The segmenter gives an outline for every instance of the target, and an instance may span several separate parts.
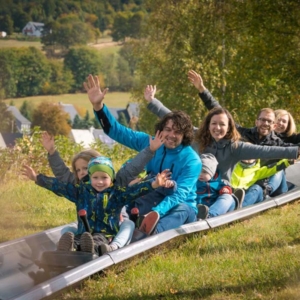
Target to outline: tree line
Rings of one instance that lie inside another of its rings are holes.
[[[144,38],[135,47],[135,56],[138,62],[136,72],[140,76],[135,78],[134,96],[138,102],[141,98],[141,92],[146,84],[156,84],[158,88],[157,98],[162,100],[170,109],[181,109],[189,113],[195,126],[198,126],[206,111],[200,100],[195,89],[187,80],[187,71],[193,69],[202,75],[205,85],[219,101],[223,105],[233,113],[237,121],[246,126],[253,126],[258,110],[264,107],[280,108],[289,110],[296,120],[300,121],[299,91],[300,87],[300,2],[295,0],[274,1],[202,0],[168,0],[162,1],[148,0],[147,4],[151,9],[143,34]],[[146,131],[155,120],[154,116],[148,113],[143,100],[141,110],[140,121]]]
[[[100,54],[97,50],[90,47],[79,47],[70,49],[65,56],[64,60],[48,59],[41,51],[34,47],[12,48],[6,48],[0,49],[0,95],[2,99],[7,98],[70,93],[84,90],[82,85],[88,74],[98,74],[101,79],[101,84],[108,86],[111,90],[128,91],[133,85],[133,72],[135,60],[128,48],[130,44],[120,50],[119,54]]]
[[[62,1],[58,0],[29,0],[25,1],[21,0],[0,0],[0,31],[6,31],[9,36],[16,32],[21,32],[24,27],[29,21],[45,23],[44,38],[43,42],[46,46],[54,43],[67,48],[77,43],[84,43],[97,39],[104,31],[109,30],[116,41],[122,41],[127,37],[139,37],[141,24],[147,13],[144,7],[144,0],[87,0],[83,1],[71,0]]]

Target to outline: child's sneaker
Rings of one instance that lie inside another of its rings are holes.
[[[101,251],[101,255],[102,255],[108,252],[111,252],[118,249],[119,248],[117,244],[113,243],[109,244],[101,244],[100,247]]]
[[[152,211],[146,215],[145,216],[143,219],[139,228],[139,230],[148,235],[152,235],[151,234],[154,230],[160,218],[159,214],[155,211]]]
[[[197,206],[198,210],[197,219],[199,220],[203,220],[207,219],[208,215],[209,209],[206,205],[198,204]]]
[[[61,237],[58,243],[57,248],[58,251],[72,251],[74,248],[74,234],[71,232],[65,232]]]
[[[87,232],[85,232],[81,235],[80,240],[80,247],[82,252],[85,252],[94,253],[94,242],[93,238],[91,234]]]
[[[244,189],[238,188],[234,190],[234,194],[236,197],[238,201],[238,203],[237,208],[241,208],[244,200],[245,194],[245,193]]]

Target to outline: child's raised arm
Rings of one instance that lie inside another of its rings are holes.
[[[36,172],[29,166],[27,165],[23,165],[22,174],[23,175],[27,177],[29,179],[36,182],[37,178]]]
[[[55,146],[54,137],[52,136],[47,132],[43,132],[41,136],[41,140],[42,144],[49,154],[50,155],[52,155],[55,151]]]

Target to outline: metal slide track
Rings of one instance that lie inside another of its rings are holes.
[[[49,296],[86,278],[95,273],[168,241],[178,236],[208,230],[214,228],[236,221],[251,217],[266,210],[280,206],[297,199],[300,198],[300,164],[295,164],[287,169],[287,180],[297,186],[287,193],[255,205],[234,211],[221,216],[181,226],[181,227],[158,234],[136,242],[118,250],[109,253],[87,263],[51,278],[50,276],[44,278],[35,261],[40,258],[42,252],[55,250],[56,244],[63,233],[67,231],[76,231],[76,223],[72,223],[67,225],[51,229],[46,231],[22,238],[0,244],[0,300],[14,299],[23,300],[31,300],[40,299]],[[37,277],[41,283],[36,282]],[[36,273],[36,277],[31,275]]]

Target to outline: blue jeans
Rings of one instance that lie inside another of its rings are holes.
[[[269,178],[268,186],[271,188],[270,195],[273,196],[279,195],[288,191],[288,188],[284,171],[283,170],[278,172]]]
[[[243,207],[249,206],[256,203],[260,202],[264,200],[263,190],[262,187],[257,184],[254,184],[248,188],[249,189],[245,191],[245,197],[242,206]]]
[[[216,200],[213,203],[209,204],[204,204],[207,205],[209,208],[209,212],[208,217],[215,217],[226,213],[235,209],[236,205],[236,203],[232,195],[228,194],[223,194],[219,196],[218,196]]]
[[[190,223],[196,221],[196,213],[194,209],[190,206],[184,203],[180,203],[169,211],[166,215],[161,218],[157,224],[156,228],[154,232],[155,234],[158,233],[172,229],[177,228],[184,224]]]
[[[112,242],[113,243],[117,244],[120,249],[130,243],[135,227],[135,225],[133,221],[129,220],[124,220],[121,224],[118,232],[114,238]]]

